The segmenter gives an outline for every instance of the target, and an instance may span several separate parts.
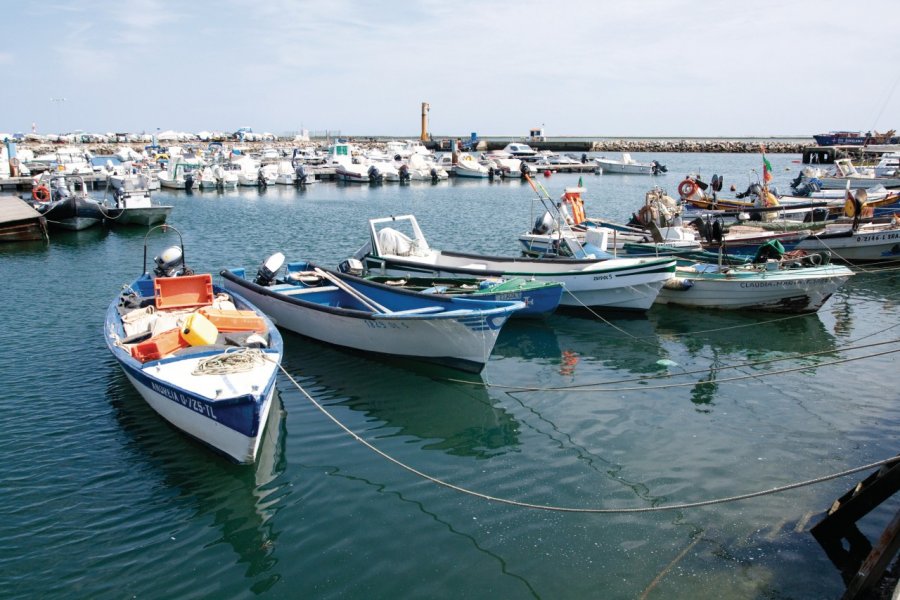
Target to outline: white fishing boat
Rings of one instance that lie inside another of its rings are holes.
[[[647,163],[635,161],[629,153],[622,153],[622,160],[618,160],[602,157],[593,159],[603,174],[628,174],[657,175],[666,172],[666,168],[655,160]]]
[[[512,257],[499,257],[437,250],[430,248],[413,214],[369,220],[369,240],[353,257],[363,262],[366,272],[373,275],[415,276],[424,274],[449,277],[522,277],[545,281],[557,281],[564,284],[566,290],[559,305],[576,309],[593,308],[631,310],[648,310],[664,282],[674,275],[675,259],[644,258],[599,260],[595,258],[547,259]]]
[[[697,264],[677,268],[674,277],[664,285],[656,299],[657,304],[670,304],[702,308],[734,310],[755,310],[772,312],[799,313],[816,312],[854,273],[845,266],[822,263],[828,260],[829,255],[813,254],[798,259],[788,260],[773,259],[757,264],[735,265]]]
[[[523,302],[473,300],[419,293],[377,283],[347,274],[325,270],[306,262],[291,263],[283,276],[279,276],[284,260],[284,254],[276,253],[265,260],[253,281],[246,279],[244,269],[225,270],[221,273],[226,288],[247,298],[265,312],[281,327],[320,341],[369,353],[435,363],[471,372],[480,372],[487,361],[502,326],[514,312],[525,307]]]
[[[845,224],[827,225],[824,231],[810,235],[798,243],[794,248],[810,252],[828,251],[837,259],[848,263],[892,261],[900,260],[900,224],[895,219],[888,223],[864,223],[856,226]]]
[[[183,262],[183,245],[168,248],[154,260],[156,266],[152,274],[146,271],[147,246],[145,237],[145,272],[114,298],[106,313],[104,336],[109,349],[131,383],[152,409],[175,427],[239,463],[251,463],[255,461],[268,418],[282,352],[282,337],[269,319],[243,297],[214,285],[210,274],[192,275]]]
[[[449,175],[445,169],[437,164],[433,159],[428,156],[418,153],[413,153],[408,157],[407,162],[400,166],[401,180],[403,177],[404,167],[409,179],[415,181],[430,181],[435,182],[448,179]]]
[[[523,143],[514,142],[508,144],[503,148],[502,152],[506,153],[510,157],[522,159],[526,160],[531,159],[537,156],[537,151],[535,150],[527,144]]]

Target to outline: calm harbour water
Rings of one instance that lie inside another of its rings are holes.
[[[247,468],[229,463],[167,425],[138,397],[106,349],[101,335],[104,312],[113,295],[141,270],[144,231],[100,229],[53,235],[51,245],[1,245],[0,379],[7,393],[0,428],[0,459],[5,466],[0,501],[0,598],[639,598],[837,598],[844,590],[840,576],[808,532],[809,524],[865,474],[776,495],[697,509],[637,514],[594,515],[536,511],[489,503],[428,483],[385,461],[343,433],[282,376],[259,464]],[[893,348],[841,351],[844,346],[897,339],[900,275],[860,273],[816,314],[791,318],[655,307],[645,316],[600,321],[566,316],[507,325],[482,376],[464,384],[453,375],[339,351],[286,332],[284,366],[335,417],[383,451],[426,473],[486,494],[532,503],[570,507],[643,508],[726,497],[805,480],[889,457],[897,452],[898,401],[896,361],[891,354],[831,366],[827,362]],[[284,187],[216,193],[155,193],[160,201],[176,205],[169,221],[184,233],[188,263],[198,272],[257,265],[273,251],[334,266],[365,242],[367,218],[413,212],[433,247],[504,254],[517,252],[515,236],[533,222],[533,193],[524,182],[452,181],[371,188],[322,183],[301,191]],[[670,168],[664,177],[584,175],[588,214],[623,220],[640,206],[645,192],[656,183],[672,192],[687,172],[719,173],[743,190],[751,169],[761,170],[759,156],[698,154],[635,155],[636,159],[655,158]],[[897,499],[860,523],[864,533],[874,539],[898,505]],[[778,186],[786,190],[799,156],[772,155]],[[562,174],[540,179],[554,198],[580,177]],[[514,391],[503,386],[552,388],[614,381],[603,390]],[[684,376],[639,384],[634,378],[667,372]],[[786,361],[753,365],[749,363],[784,357]],[[795,356],[834,349],[824,356]]]

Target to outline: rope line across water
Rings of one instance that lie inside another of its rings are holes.
[[[661,506],[621,508],[568,507],[531,503],[493,496],[462,487],[432,476],[410,466],[380,450],[347,427],[309,394],[283,366],[279,364],[279,368],[297,389],[322,413],[346,433],[367,448],[391,463],[427,481],[466,495],[491,502],[523,508],[557,512],[601,514],[615,514],[646,513],[688,509],[732,502],[779,493],[836,479],[900,461],[900,456],[896,456],[839,472],[803,481],[744,494],[715,499]]]

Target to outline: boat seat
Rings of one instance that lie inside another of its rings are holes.
[[[428,314],[441,312],[445,311],[443,306],[427,306],[407,310],[395,311],[388,313],[377,313],[373,316],[380,317],[390,317],[410,315],[421,314]]]
[[[274,290],[281,294],[291,296],[300,295],[309,293],[320,292],[330,292],[339,290],[336,286],[301,287],[287,285],[284,289]]]

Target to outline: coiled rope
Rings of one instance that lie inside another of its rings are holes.
[[[199,361],[191,375],[219,375],[246,372],[263,363],[266,358],[263,352],[256,348],[237,348],[233,351],[227,350],[221,354],[203,359]]]
[[[429,475],[391,456],[374,446],[343,424],[310,395],[282,365],[278,364],[279,368],[297,389],[323,414],[342,430],[368,449],[395,465],[429,482],[466,495],[490,502],[523,508],[556,512],[602,514],[622,514],[645,513],[680,510],[733,502],[787,491],[828,481],[875,468],[900,462],[900,456],[896,456],[839,472],[803,481],[744,494],[709,500],[660,506],[623,508],[567,507],[532,503],[498,497],[468,489]]]

